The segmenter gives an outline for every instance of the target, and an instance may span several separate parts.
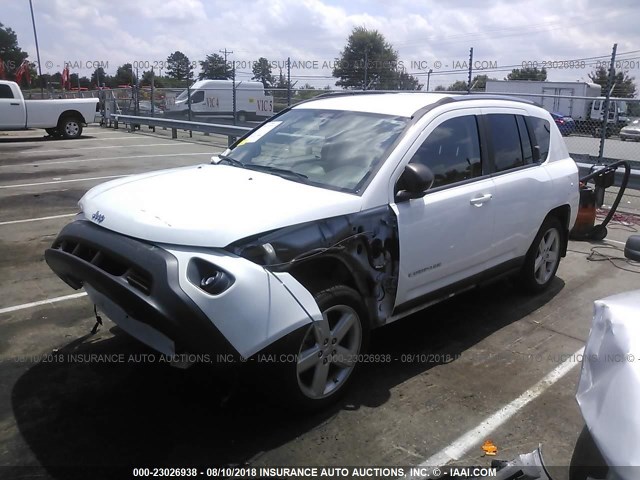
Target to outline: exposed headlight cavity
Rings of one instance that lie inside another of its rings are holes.
[[[190,260],[187,270],[187,277],[191,283],[211,295],[218,295],[222,293],[230,287],[234,283],[235,279],[232,275],[219,267],[209,262],[198,257],[195,257]]]

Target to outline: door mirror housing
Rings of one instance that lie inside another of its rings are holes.
[[[420,163],[409,163],[405,168],[397,183],[396,201],[401,202],[423,197],[426,193],[428,189],[432,187],[434,180],[434,175],[430,168]]]

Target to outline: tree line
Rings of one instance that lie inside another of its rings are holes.
[[[406,71],[398,60],[399,53],[385,38],[382,33],[359,26],[354,28],[348,38],[345,46],[334,63],[332,75],[336,80],[334,85],[345,89],[404,90],[421,90],[425,86],[418,78]],[[112,88],[131,84],[150,85],[152,81],[157,88],[167,87],[182,88],[196,79],[195,67],[199,66],[198,79],[231,79],[235,77],[234,63],[215,52],[207,55],[204,60],[193,62],[182,51],[175,51],[168,56],[163,69],[158,71],[137,71],[130,62],[119,66],[114,75],[108,75],[102,67],[96,68],[90,77],[70,74],[71,87],[94,88],[101,86]],[[296,88],[296,99],[312,97],[316,88],[307,83],[302,85],[292,84],[281,69],[275,74],[272,68],[273,63],[263,56],[252,64],[251,79],[259,81],[277,97],[285,96],[288,89]],[[29,56],[19,47],[17,36],[13,30],[0,23],[0,78],[15,79],[15,69],[6,66],[20,66]],[[616,73],[612,96],[631,98],[636,94],[635,78],[629,76],[625,70]],[[547,81],[547,70],[535,68],[514,69],[503,79],[508,80],[528,80]],[[42,85],[61,86],[61,73],[45,74],[38,78],[34,65],[30,64],[30,73],[35,85]],[[608,81],[608,70],[601,66],[587,75],[592,82],[601,85],[604,91]],[[432,91],[467,91],[469,86],[466,81],[458,80],[449,85],[437,85]],[[474,91],[484,91],[489,75],[479,74],[472,78],[470,89]],[[328,84],[325,89],[331,88]]]

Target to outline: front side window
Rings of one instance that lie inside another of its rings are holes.
[[[192,95],[191,99],[191,103],[200,103],[204,101],[204,91],[200,90],[198,91]]]
[[[412,157],[410,163],[422,163],[430,168],[434,175],[434,188],[480,176],[482,173],[480,147],[476,117],[472,115],[467,115],[447,120],[434,129]]]
[[[266,123],[234,147],[223,153],[223,157],[237,166],[263,171],[305,183],[355,193],[359,192],[386,156],[390,148],[407,125],[410,118],[360,112],[316,109],[295,108]]]
[[[486,117],[489,131],[489,135],[493,149],[493,156],[495,171],[499,172],[519,167],[524,165],[520,140],[520,136],[515,115],[507,114],[488,114]]]

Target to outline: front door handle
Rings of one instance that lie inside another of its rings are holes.
[[[482,206],[482,204],[492,199],[492,194],[485,194],[479,197],[473,198],[470,200],[470,204],[475,206],[478,207]]]
[[[19,103],[15,103],[11,102],[10,105],[14,106],[18,106],[21,104]]]

